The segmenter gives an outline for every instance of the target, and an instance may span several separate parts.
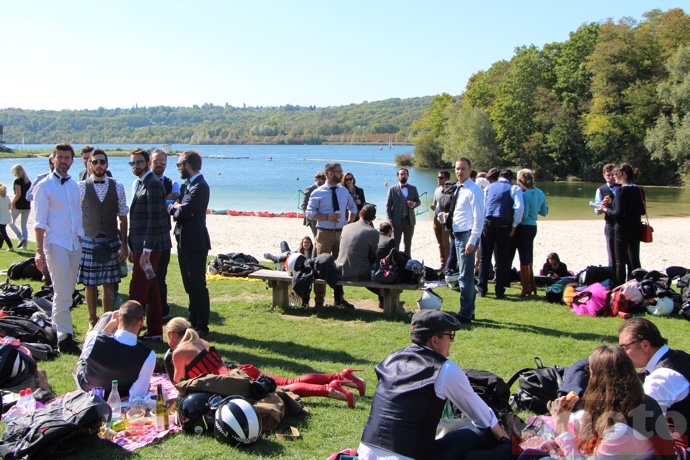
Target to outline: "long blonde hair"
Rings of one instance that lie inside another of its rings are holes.
[[[11,171],[16,178],[22,178],[25,184],[28,184],[30,181],[26,172],[22,166],[19,164],[15,164],[17,165],[12,166]]]
[[[199,340],[200,338],[197,332],[193,329],[191,324],[185,319],[181,317],[175,317],[168,322],[165,326],[166,333],[170,331],[175,333],[181,337],[180,343],[189,342],[194,342]]]

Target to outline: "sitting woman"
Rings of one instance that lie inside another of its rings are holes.
[[[589,368],[591,376],[583,397],[584,409],[572,414],[573,401],[564,396],[549,403],[549,409],[555,422],[557,435],[556,442],[561,448],[566,458],[600,458],[604,457],[617,458],[650,458],[656,455],[662,456],[674,454],[673,442],[659,404],[652,398],[644,394],[642,383],[631,360],[623,348],[610,345],[603,345],[596,348],[589,358]],[[656,423],[660,417],[662,423]]]
[[[565,263],[561,262],[559,257],[557,253],[553,252],[548,254],[545,264],[544,264],[540,274],[543,276],[556,277],[560,278],[570,276],[573,274],[569,272]]]
[[[228,369],[223,362],[218,352],[207,342],[200,338],[189,322],[183,318],[177,317],[170,320],[165,326],[165,333],[170,349],[164,358],[166,370],[173,383],[207,374],[221,375],[227,373]],[[366,382],[354,374],[357,370],[346,368],[339,374],[325,374],[317,373],[307,374],[294,378],[287,378],[266,374],[280,386],[302,397],[313,396],[318,396],[347,401],[350,408],[354,408],[354,398],[352,392],[342,387],[342,385],[357,388],[361,397],[365,395]],[[251,364],[241,364],[237,366],[253,381],[260,377],[262,373],[257,367]]]
[[[270,253],[265,253],[263,257],[276,263],[285,262],[290,254],[292,253],[287,242],[283,240],[280,245],[281,254],[277,256]],[[308,259],[315,258],[315,248],[311,239],[309,236],[305,236],[301,241],[297,252],[303,255]],[[284,270],[284,268],[279,265],[278,270]]]

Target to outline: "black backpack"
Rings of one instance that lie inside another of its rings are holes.
[[[103,399],[80,390],[76,390],[36,410],[34,414],[17,418],[13,423],[8,424],[6,429],[0,438],[0,456],[4,460],[12,460],[37,455],[44,457],[54,457],[72,452],[79,446],[89,441],[96,439],[102,422],[110,421],[111,409]]]
[[[0,289],[0,307],[14,307],[23,303],[27,299],[32,297],[33,290],[31,286],[27,284],[23,285],[3,284]]]
[[[500,377],[488,371],[467,368],[463,370],[467,377],[474,391],[493,411],[500,419],[501,415],[512,410],[509,403],[510,395],[510,386]]]
[[[19,279],[29,279],[37,281],[41,281],[43,278],[43,274],[36,266],[34,257],[22,260],[13,263],[9,268],[7,272],[7,277],[14,280]]]
[[[37,364],[32,358],[19,350],[17,344],[3,343],[0,346],[0,388],[10,388],[34,376],[37,370]]]
[[[518,371],[511,377],[507,383],[509,389],[518,379],[520,390],[511,396],[511,405],[520,410],[529,410],[539,415],[548,414],[547,403],[557,398],[558,394],[558,390],[563,384],[563,380],[564,368],[558,366],[552,367],[545,367],[540,358],[534,357],[536,368],[524,368]]]
[[[5,317],[0,317],[0,335],[14,337],[18,339],[22,342],[37,343],[42,343],[54,346],[57,342],[57,335],[50,322],[42,321],[43,325],[38,324],[30,319],[16,316],[7,316]]]

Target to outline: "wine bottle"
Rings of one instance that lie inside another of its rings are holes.
[[[163,394],[162,385],[158,383],[157,390],[157,399],[155,409],[156,427],[158,432],[164,431],[169,429],[169,421],[167,408]]]

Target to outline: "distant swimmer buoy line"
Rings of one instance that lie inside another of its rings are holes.
[[[304,219],[304,213],[293,212],[289,212],[273,213],[266,211],[246,211],[224,210],[219,210],[207,209],[207,215],[224,215],[240,217],[266,217],[297,218]]]

